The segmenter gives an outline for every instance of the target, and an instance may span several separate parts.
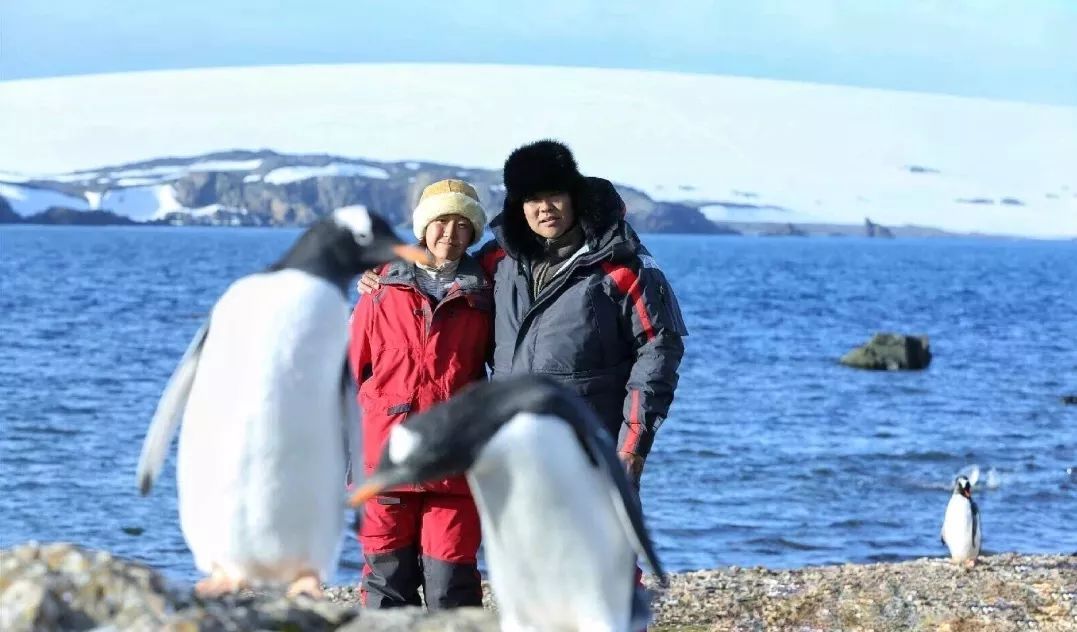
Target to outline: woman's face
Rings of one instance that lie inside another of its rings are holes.
[[[428,224],[425,230],[424,243],[427,249],[434,256],[436,265],[440,265],[446,262],[459,260],[473,240],[474,234],[474,228],[470,221],[461,215],[457,214],[450,214],[436,218]]]

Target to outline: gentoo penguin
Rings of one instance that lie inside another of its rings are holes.
[[[347,509],[345,480],[348,455],[360,455],[358,414],[353,379],[346,361],[349,309],[347,288],[357,273],[395,259],[428,260],[421,248],[402,245],[386,222],[360,206],[340,208],[308,229],[280,260],[264,271],[238,279],[222,295],[180,361],[164,391],[146,435],[137,470],[138,487],[143,495],[149,492],[169,452],[170,443],[182,419],[178,450],[177,485],[181,529],[199,570],[209,575],[195,585],[198,594],[211,596],[263,584],[287,584],[289,594],[320,594],[320,584],[335,572]],[[354,462],[350,471],[363,471]]]
[[[485,555],[503,629],[587,630],[625,632],[645,626],[649,615],[646,599],[635,583],[635,559],[645,558],[651,571],[665,579],[644,524],[641,509],[609,437],[585,402],[550,379],[537,376],[522,376],[468,387],[453,398],[391,429],[378,469],[350,499],[354,507],[387,488],[465,473],[480,513]]]
[[[970,568],[974,566],[981,547],[980,511],[972,497],[972,484],[966,476],[959,476],[956,480],[946,511],[941,532],[941,540],[949,549],[952,561]]]

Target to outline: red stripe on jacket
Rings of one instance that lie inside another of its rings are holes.
[[[646,308],[643,302],[639,275],[627,266],[604,261],[601,265],[607,276],[611,278],[618,290],[629,297],[632,301],[646,338],[648,342],[656,336]]]
[[[502,247],[497,247],[484,254],[479,263],[486,273],[492,278],[494,275],[497,264],[507,255],[505,251]]]

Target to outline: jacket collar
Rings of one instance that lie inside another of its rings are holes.
[[[454,288],[466,292],[488,289],[492,286],[486,274],[477,260],[465,253],[459,262],[456,273]],[[404,261],[396,261],[386,265],[380,275],[382,284],[417,287],[415,264]]]
[[[589,262],[607,259],[618,260],[630,257],[638,252],[640,245],[639,238],[631,227],[622,219],[618,219],[606,226],[599,232],[590,227],[581,220],[585,235],[584,243],[588,246],[589,251],[580,258]],[[531,262],[531,253],[539,249],[539,241],[535,242],[535,249],[521,248],[508,234],[502,221],[502,215],[498,215],[491,223],[491,229],[495,238],[508,256],[518,261]]]

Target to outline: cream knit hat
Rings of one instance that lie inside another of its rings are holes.
[[[470,221],[474,229],[474,237],[472,243],[480,239],[487,222],[486,214],[473,187],[465,181],[453,179],[445,179],[427,186],[422,193],[418,204],[413,212],[413,232],[419,240],[423,240],[427,225],[436,218],[452,214],[459,214]]]

